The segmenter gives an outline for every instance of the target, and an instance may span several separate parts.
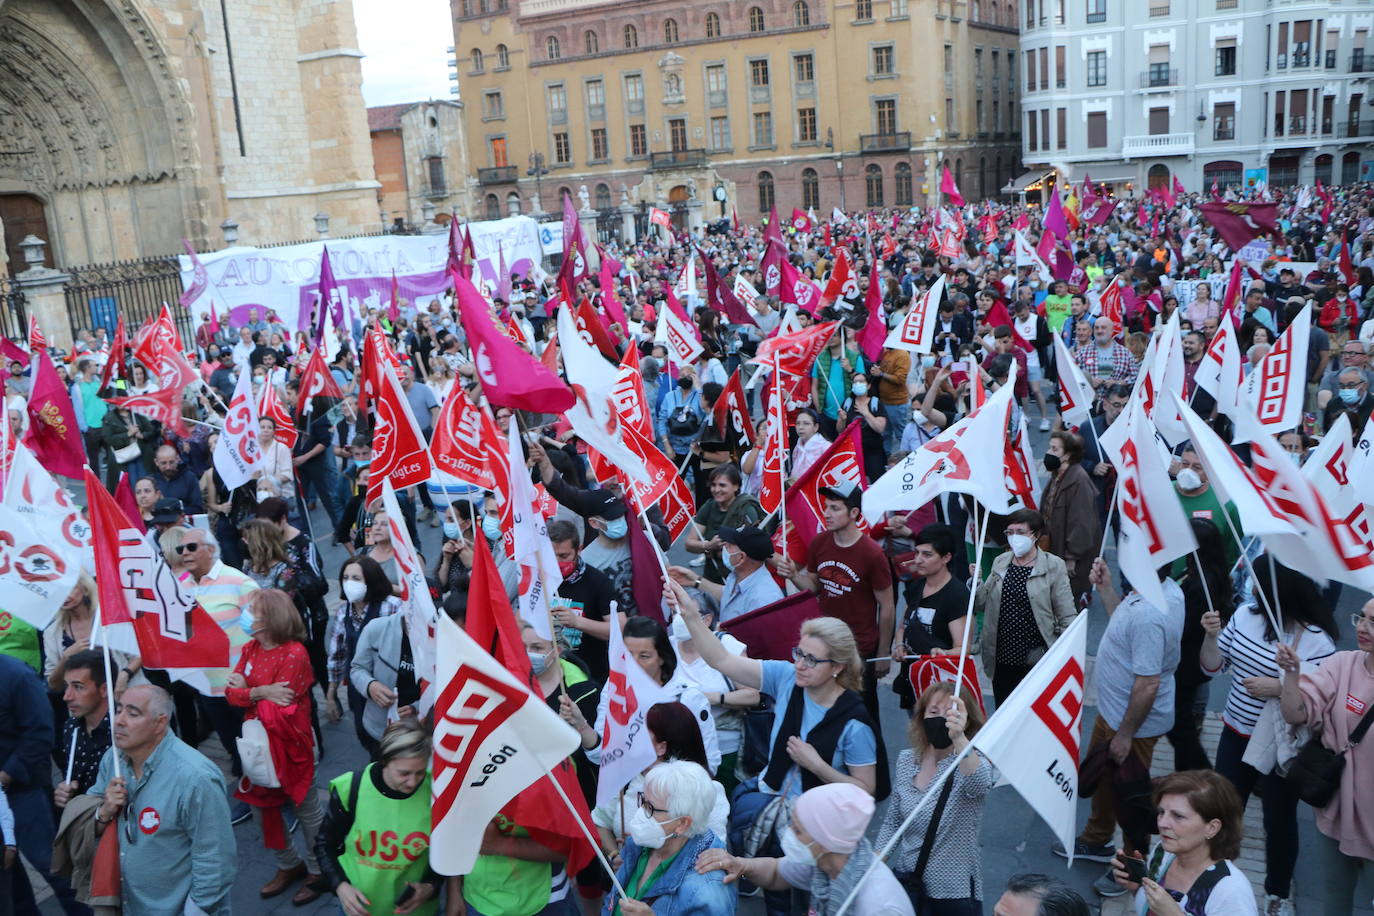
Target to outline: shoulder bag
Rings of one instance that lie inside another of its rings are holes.
[[[1346,747],[1340,751],[1333,751],[1324,746],[1320,737],[1314,737],[1299,751],[1290,764],[1286,777],[1288,784],[1302,800],[1315,808],[1324,808],[1334,799],[1340,787],[1341,778],[1346,762],[1345,753],[1360,742],[1374,721],[1374,703],[1372,703],[1350,735]]]
[[[250,718],[243,721],[241,735],[236,742],[242,766],[243,774],[253,785],[265,788],[280,788],[280,783],[271,754],[271,743],[266,729],[260,719]]]

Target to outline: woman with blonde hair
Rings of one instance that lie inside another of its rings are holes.
[[[957,697],[952,683],[939,681],[926,689],[919,698],[908,731],[910,748],[899,752],[893,783],[893,794],[875,844],[882,849],[914,809],[921,809],[896,845],[890,864],[918,913],[951,914],[982,914],[981,832],[984,803],[997,777],[991,764],[975,751],[966,755],[942,784],[934,805],[920,804],[986,720],[975,698],[962,686]]]
[[[826,784],[851,783],[881,801],[888,795],[887,762],[878,725],[870,719],[861,695],[863,663],[851,628],[833,616],[816,618],[804,622],[790,662],[753,659],[732,654],[718,640],[701,617],[696,603],[678,583],[669,580],[664,596],[672,609],[681,614],[701,659],[739,686],[756,688],[775,702],[775,714],[769,737],[767,760],[760,775],[742,783],[734,796],[730,822],[730,846],[745,856],[781,856],[781,832],[789,824],[793,804],[804,791]],[[770,912],[789,910],[789,891],[765,891]]]
[[[283,533],[277,525],[262,519],[251,519],[239,528],[249,557],[242,570],[262,588],[282,589],[294,595],[295,575],[290,565]]]
[[[44,663],[44,674],[50,691],[54,691],[60,695],[65,688],[64,677],[68,660],[77,653],[90,648],[90,638],[98,604],[97,582],[88,574],[82,571],[76,583],[43,633],[42,643]],[[116,673],[116,682],[111,693],[111,698],[123,691],[142,667],[141,658],[111,649],[111,667]]]

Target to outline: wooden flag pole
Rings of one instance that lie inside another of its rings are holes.
[[[597,858],[610,877],[615,891],[624,899],[634,899],[627,894],[624,888],[616,877],[616,871],[609,862],[601,848],[588,829],[561,785],[540,757],[540,764],[549,780],[573,817],[582,833],[591,846]]]

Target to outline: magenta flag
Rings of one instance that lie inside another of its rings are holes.
[[[610,258],[602,257],[599,269],[599,278],[601,294],[601,305],[604,312],[612,321],[621,326],[628,338],[630,331],[627,318],[624,309],[615,292],[614,279],[615,275],[611,267]]]
[[[948,198],[951,203],[958,207],[965,206],[965,200],[959,190],[952,174],[947,165],[943,166],[940,190],[943,195]]]
[[[24,441],[45,468],[52,473],[79,480],[83,478],[86,459],[82,435],[70,395],[58,377],[53,363],[46,349],[36,350],[34,365],[32,393],[26,406],[30,422]]]
[[[1200,205],[1200,209],[1209,223],[1217,229],[1226,245],[1237,252],[1253,239],[1263,235],[1270,235],[1282,238],[1277,224],[1278,204],[1273,202],[1226,202],[1212,201]]]
[[[451,274],[463,327],[470,345],[476,372],[488,400],[495,405],[546,413],[562,413],[575,403],[573,392],[541,362],[524,350],[496,325],[485,302],[470,281],[456,274]]]
[[[1043,223],[1046,230],[1053,233],[1061,240],[1066,240],[1069,235],[1067,222],[1058,193],[1057,188],[1048,188],[1049,199]]]
[[[869,362],[876,362],[881,358],[888,331],[882,309],[882,295],[879,277],[879,262],[875,257],[870,268],[870,281],[865,297],[865,305],[868,310],[868,317],[864,327],[858,335],[858,342],[865,357]]]
[[[698,250],[701,255],[705,272],[708,305],[717,311],[725,314],[730,324],[743,324],[758,325],[728,285],[722,282],[715,266],[706,255]]]
[[[802,624],[807,620],[821,616],[817,595],[809,591],[801,591],[775,602],[722,623],[720,628],[746,644],[750,659],[792,661],[791,650],[797,646]]]
[[[647,540],[653,536],[652,531],[645,528],[637,515],[632,510],[625,515],[632,568],[632,593],[638,614],[653,619],[667,627],[668,622],[664,617],[662,604],[664,587],[663,570],[656,547]]]

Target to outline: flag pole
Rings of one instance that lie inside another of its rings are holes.
[[[105,630],[104,623],[97,612],[93,627],[91,641],[93,642],[98,632],[102,648],[103,662],[107,687],[113,700],[113,688],[115,681],[112,672],[111,652]],[[115,778],[122,778],[121,766],[118,749],[114,748],[111,757]],[[113,728],[113,716],[111,722]]]
[[[777,398],[780,406],[779,429],[777,429],[780,471],[785,484],[786,478],[786,412],[785,407],[782,403],[782,384],[780,362],[780,353],[775,350],[774,357],[773,397]],[[784,485],[780,490],[778,507],[779,513],[779,525],[783,533],[783,543],[786,550],[788,536],[786,529],[787,524],[785,504],[786,489]],[[765,460],[764,474],[768,473]]]
[[[66,770],[65,782],[69,783],[72,781],[77,741],[79,730],[74,728],[69,753],[69,757]]]
[[[599,843],[593,838],[575,807],[558,781],[554,776],[550,768],[543,762],[542,758],[537,758],[546,776],[572,815],[584,837],[590,844],[596,856],[609,875],[615,890],[624,899],[635,899],[628,895],[616,877],[616,871],[611,865],[601,848]]]
[[[978,513],[979,503],[974,502],[974,521],[977,532],[973,574],[970,576],[971,584],[960,651],[956,673],[957,682],[961,687],[964,679],[964,665],[968,655],[976,593],[980,578],[982,554],[989,522],[990,510],[984,507],[982,526],[978,525]]]
[[[1216,610],[1202,565],[1196,547],[1191,553],[1198,572],[1199,579],[1202,586],[1209,610]]]
[[[1227,524],[1228,530],[1241,548],[1240,559],[1252,578],[1257,582],[1258,578],[1243,541],[1238,534],[1228,512],[1223,508],[1221,513]],[[1256,592],[1276,635],[1282,634],[1283,629],[1279,622],[1278,616],[1271,606],[1263,589],[1256,588]],[[1271,564],[1273,560],[1271,552],[1270,557]],[[1271,583],[1273,570],[1271,566]]]

